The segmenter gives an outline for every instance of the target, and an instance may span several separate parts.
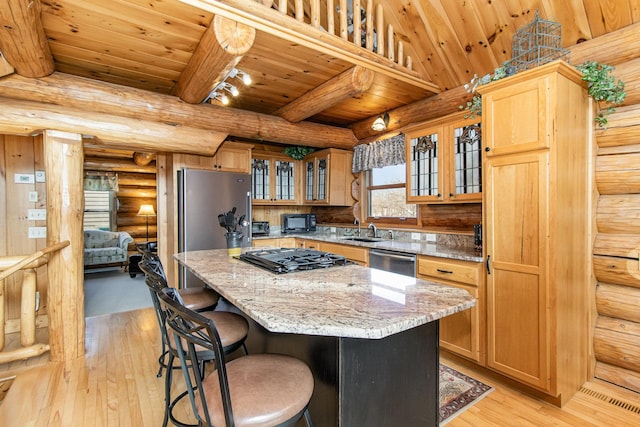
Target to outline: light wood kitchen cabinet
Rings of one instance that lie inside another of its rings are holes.
[[[295,238],[295,247],[302,248],[319,250],[323,250],[319,247],[321,246],[320,242],[314,240],[299,238]]]
[[[243,173],[251,173],[251,151],[254,145],[234,142],[226,142],[222,144],[213,157],[201,156],[185,154],[173,154],[174,164],[183,167]]]
[[[322,251],[344,256],[349,260],[358,263],[359,265],[367,267],[369,264],[369,249],[351,245],[338,244],[326,242],[322,242]]]
[[[480,364],[484,364],[485,356],[485,288],[483,263],[426,256],[418,256],[417,277],[423,279],[461,288],[466,290],[477,300],[476,305],[470,309],[440,319],[440,343],[441,347],[461,356],[472,360]]]
[[[406,174],[406,200],[411,203],[443,203],[480,202],[482,198],[481,177],[482,154],[481,126],[479,117],[465,119],[463,113],[457,113],[409,129],[405,132],[406,138],[405,146],[407,163]]]
[[[252,240],[252,247],[267,247],[290,248],[295,248],[296,246],[295,238],[276,238],[256,239]]]
[[[307,155],[303,161],[304,177],[304,204],[311,205],[351,206],[354,202],[350,192],[354,178],[351,172],[352,166],[352,152],[338,149],[325,149]]]
[[[253,203],[257,205],[297,205],[299,201],[300,168],[301,162],[295,160],[288,156],[254,151],[252,155],[252,185]]]
[[[569,399],[587,379],[589,322],[588,295],[592,286],[590,259],[591,203],[590,179],[592,175],[591,120],[591,105],[579,73],[565,62],[554,62],[478,88],[483,98],[483,128],[486,153],[484,165],[484,243],[487,262],[487,366],[550,395],[559,405]]]

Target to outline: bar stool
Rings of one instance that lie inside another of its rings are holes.
[[[159,295],[165,310],[168,328],[175,336],[182,368],[194,412],[201,425],[234,427],[253,426],[269,427],[274,426],[293,426],[304,417],[307,426],[312,427],[308,406],[314,387],[313,376],[308,366],[297,358],[276,354],[260,354],[243,356],[226,363],[219,325],[216,321],[187,308],[181,303],[179,294],[173,288],[165,288]],[[215,370],[205,376],[198,363],[197,348],[205,348],[215,353]],[[191,387],[191,376],[196,381],[195,387]],[[187,364],[187,355],[190,359]]]
[[[163,427],[167,425],[169,419],[178,426],[192,426],[176,419],[172,413],[173,409],[178,402],[188,394],[190,385],[187,383],[187,389],[172,400],[171,395],[171,387],[173,375],[173,369],[181,367],[174,365],[176,357],[180,358],[179,351],[180,345],[175,341],[175,337],[167,331],[165,312],[160,305],[159,294],[164,289],[174,289],[168,287],[165,280],[149,265],[142,260],[139,267],[145,272],[146,278],[145,282],[149,288],[163,342],[163,356],[169,356],[165,366],[167,369],[165,377],[165,411],[163,423]],[[221,325],[220,331],[224,354],[229,354],[241,348],[247,353],[245,342],[249,328],[248,322],[243,316],[233,313],[222,311],[202,311],[201,315]],[[209,349],[198,347],[195,356],[200,370],[204,372],[204,363],[215,360],[216,354]]]
[[[220,296],[210,288],[185,288],[178,291],[186,305],[191,309],[197,311],[213,310],[217,304]],[[168,286],[165,272],[158,254],[149,250],[142,250],[142,258],[138,265],[145,275],[152,273],[156,275],[159,281],[164,282],[163,287]],[[158,359],[159,364],[158,377],[162,377],[162,370],[167,367],[166,357],[168,353],[167,344],[163,338],[162,343],[161,355]]]

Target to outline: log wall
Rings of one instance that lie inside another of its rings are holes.
[[[119,150],[94,149],[90,147],[85,147],[85,153],[84,172],[117,172],[119,189],[116,195],[118,202],[117,216],[116,221],[118,231],[126,231],[134,238],[134,242],[129,245],[129,252],[136,252],[135,244],[146,242],[146,217],[136,216],[141,204],[152,204],[157,215],[156,164],[155,160],[151,160],[145,165],[138,165],[134,159],[135,153],[131,151]],[[157,216],[149,217],[149,241],[157,242]]]
[[[640,105],[634,97],[634,104],[626,105],[611,116],[609,130],[596,130],[595,135],[599,151],[596,158],[595,179],[599,198],[596,209],[596,221],[597,231],[593,251],[593,263],[597,286],[595,293],[595,309],[597,313],[593,338],[593,350],[595,358],[595,377],[620,385],[640,393],[640,178]],[[625,78],[626,87],[639,87],[640,76],[631,80]],[[616,67],[626,68],[626,62]]]

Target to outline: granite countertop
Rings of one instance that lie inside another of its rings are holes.
[[[476,300],[466,290],[356,265],[337,266],[332,268],[296,272],[278,275],[228,256],[226,249],[183,252],[174,258],[230,302],[268,330],[273,332],[375,339],[383,338],[467,309],[475,306]]]
[[[484,260],[481,253],[469,247],[439,244],[431,242],[404,240],[378,239],[374,242],[363,242],[346,239],[351,236],[338,235],[334,233],[317,233],[282,234],[263,236],[256,236],[252,238],[256,240],[274,238],[280,238],[295,237],[324,242],[336,243],[368,248],[382,249],[414,254],[455,259],[474,262],[483,262]]]

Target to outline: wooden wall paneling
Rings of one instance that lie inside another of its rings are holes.
[[[37,279],[37,291],[39,294],[39,306],[40,308],[36,314],[41,315],[46,313],[48,302],[48,290],[49,286],[48,279],[48,266],[45,265],[40,268],[36,269]],[[44,157],[43,138],[42,133],[32,138],[34,150],[34,167],[35,171],[45,171],[46,169],[46,163]],[[38,202],[33,202],[33,208],[42,209],[46,209],[46,172],[45,173],[45,182],[35,182],[35,190],[38,195]],[[46,248],[46,243],[45,239],[36,239],[36,249],[39,250]],[[47,227],[47,220],[35,221],[35,226],[42,227]]]
[[[33,138],[5,135],[6,183],[6,214],[7,222],[6,235],[7,255],[28,255],[36,251],[36,241],[41,239],[28,239],[28,227],[35,226],[35,222],[27,219],[28,209],[34,207],[28,200],[29,191],[35,191],[35,184],[15,183],[15,174],[34,174],[34,149]],[[23,272],[18,272],[5,281],[5,288],[7,304],[6,311],[7,319],[20,318],[20,300]]]
[[[7,232],[7,208],[8,204],[7,193],[7,189],[8,181],[6,173],[7,164],[6,159],[5,139],[5,135],[0,134],[0,170],[3,173],[0,173],[0,201],[3,202],[0,209],[0,256],[8,255]]]
[[[422,224],[422,228],[428,230],[432,230],[455,231],[473,233],[473,225],[482,223],[482,203],[469,203],[467,204],[444,204],[438,205],[432,204],[418,205],[418,214]]]

